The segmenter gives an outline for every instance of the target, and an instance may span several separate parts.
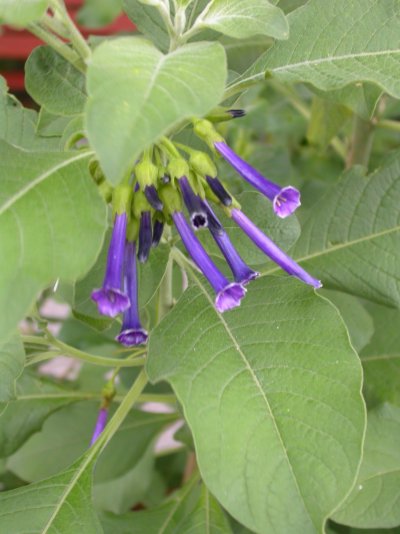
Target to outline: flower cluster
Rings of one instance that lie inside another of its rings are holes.
[[[105,276],[102,288],[92,291],[92,298],[97,304],[100,313],[112,317],[123,312],[123,325],[117,340],[126,347],[146,343],[148,335],[141,323],[139,314],[137,262],[146,262],[152,248],[158,245],[162,237],[165,225],[174,225],[190,257],[215,291],[215,307],[221,313],[240,305],[241,299],[245,296],[247,284],[259,275],[243,261],[213,209],[212,203],[219,205],[225,212],[243,231],[257,247],[289,274],[316,288],[322,287],[320,281],[314,278],[284,252],[249,219],[233,196],[219,178],[215,164],[209,155],[165,138],[145,152],[128,179],[113,191],[114,224],[108,254]],[[294,187],[288,186],[283,188],[267,179],[240,157],[230,148],[208,120],[199,120],[194,123],[194,132],[207,143],[215,154],[219,154],[249,183],[269,199],[277,216],[283,218],[292,214],[300,204],[300,194]],[[222,253],[232,273],[233,280],[229,280],[212,261],[195,233],[202,229],[207,229]],[[233,110],[232,116],[241,116],[240,112]],[[186,209],[187,215],[183,212],[183,205]]]

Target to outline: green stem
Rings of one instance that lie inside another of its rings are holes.
[[[133,406],[139,399],[148,381],[145,371],[143,369],[117,409],[115,413],[95,443],[92,448],[93,454],[103,449],[111,439],[122,423]]]
[[[143,366],[146,360],[145,356],[139,357],[146,352],[141,350],[134,355],[138,356],[133,359],[129,357],[123,360],[118,360],[114,358],[109,358],[88,353],[82,351],[64,343],[52,336],[50,332],[46,330],[46,334],[52,345],[56,346],[64,354],[92,364],[110,367],[132,367]]]
[[[374,124],[370,121],[366,121],[354,114],[353,127],[353,131],[349,151],[346,162],[346,168],[350,168],[355,165],[362,165],[367,168],[371,152],[374,132]]]
[[[56,14],[58,14],[61,20],[64,25],[72,45],[77,52],[85,62],[90,58],[91,54],[91,50],[86,41],[71,18],[64,4],[63,0],[51,0],[51,6]]]
[[[400,132],[400,121],[399,121],[384,119],[385,120],[381,120],[376,123],[376,127],[379,128],[388,129],[393,131]]]
[[[45,346],[48,347],[50,343],[47,339],[38,336],[22,335],[21,338],[23,342],[23,343],[33,345]]]
[[[31,33],[43,41],[50,46],[60,55],[74,66],[75,68],[84,73],[85,71],[85,66],[82,61],[78,54],[59,38],[36,23],[31,23],[27,28]]]
[[[27,359],[25,363],[25,367],[29,366],[46,361],[60,355],[60,351],[50,351],[52,350],[44,352],[36,353],[30,357],[31,356],[27,356]]]

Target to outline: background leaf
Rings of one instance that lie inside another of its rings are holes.
[[[146,41],[138,38],[120,38],[102,44],[95,51],[88,69],[88,86],[89,98],[86,110],[86,125],[90,142],[96,151],[103,169],[109,180],[114,183],[119,182],[134,163],[142,150],[158,139],[170,129],[184,119],[197,115],[202,116],[218,104],[223,94],[226,75],[226,60],[223,48],[217,43],[195,43],[184,46],[169,54],[164,55]]]
[[[25,84],[27,91],[30,95],[37,103],[46,108],[49,112],[60,115],[72,115],[81,113],[84,107],[86,101],[85,80],[85,76],[49,46],[41,46],[34,49],[27,61],[25,65]],[[42,82],[46,79],[46,83]]]
[[[185,293],[177,305],[151,334],[147,369],[151,381],[163,379],[171,383],[184,409],[185,417],[193,433],[200,471],[209,489],[229,512],[244,524],[257,532],[313,533],[321,530],[325,518],[343,498],[351,486],[357,471],[363,437],[364,407],[360,392],[361,382],[360,365],[348,342],[347,333],[335,309],[295,279],[264,278],[250,285],[248,294],[240,307],[222,316],[214,310],[211,298],[200,281]]]
[[[340,523],[361,528],[372,528],[377,527],[386,528],[398,526],[400,522],[400,451],[398,445],[400,438],[400,409],[386,404],[369,412],[366,436],[363,457],[357,482],[352,492],[341,507],[333,516],[334,520]]]
[[[10,400],[15,398],[16,380],[23,370],[25,361],[25,351],[20,337],[18,333],[14,333],[8,340],[0,344],[0,403]]]
[[[0,23],[5,23],[17,26],[25,26],[31,22],[33,22],[41,17],[44,13],[49,3],[49,0],[18,0],[18,3],[13,0],[0,0]]]
[[[307,82],[324,91],[339,89],[351,83],[365,81],[374,83],[393,96],[400,97],[400,80],[392,74],[397,68],[398,58],[400,50],[397,36],[400,19],[400,6],[397,0],[368,0],[349,2],[345,0],[337,0],[328,3],[324,0],[311,0],[288,16],[290,31],[289,41],[276,43],[274,47],[268,51],[247,71],[242,80],[263,79],[265,71],[284,82]]]
[[[5,339],[27,311],[38,291],[57,279],[73,281],[85,274],[94,262],[102,244],[106,221],[105,207],[88,172],[87,165],[91,153],[27,153],[0,141],[0,155],[2,162],[0,177],[2,184],[0,195],[0,255],[8,260],[3,263],[0,285],[0,310],[3,317],[0,328],[0,339]]]
[[[256,35],[265,35],[273,37],[277,39],[287,39],[289,35],[289,29],[287,20],[282,11],[267,0],[212,0],[208,5],[204,13],[194,27],[207,27],[215,30],[234,38],[247,38]]]

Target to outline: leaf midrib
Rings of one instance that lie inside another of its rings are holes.
[[[192,273],[193,278],[201,291],[209,302],[211,307],[215,312],[225,330],[242,359],[253,381],[260,393],[266,405],[275,429],[278,438],[281,444],[287,463],[292,474],[295,485],[301,501],[303,503],[304,509],[313,524],[312,517],[308,509],[304,498],[300,490],[300,488],[291,463],[281,434],[275,419],[273,412],[266,395],[262,388],[257,376],[254,372],[246,356],[243,352],[235,337],[232,333],[227,323],[223,317],[222,314],[215,310],[214,303],[209,294],[196,275]]]
[[[89,151],[74,156],[69,159],[65,160],[58,164],[52,167],[43,173],[38,175],[35,179],[29,182],[21,189],[7,200],[0,208],[0,216],[28,193],[42,182],[51,176],[56,172],[66,167],[75,162],[92,156],[95,152]]]

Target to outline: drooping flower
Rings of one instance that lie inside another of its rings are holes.
[[[130,303],[127,295],[121,290],[123,271],[125,242],[127,223],[127,215],[125,212],[120,214],[115,215],[114,225],[108,253],[105,277],[102,288],[93,291],[91,297],[97,304],[99,313],[112,317],[114,317],[128,308]]]
[[[158,219],[155,219],[153,226],[153,228],[152,247],[157,247],[162,237],[164,228],[164,222]]]
[[[210,188],[223,205],[228,206],[232,205],[232,198],[231,196],[217,177],[212,178],[211,176],[206,175],[205,177],[208,184]]]
[[[218,311],[223,312],[238,306],[246,291],[242,285],[238,283],[230,283],[228,279],[222,274],[214,263],[210,258],[200,242],[187,222],[182,212],[176,211],[172,215],[173,220],[180,235],[184,245],[193,260],[216,292],[215,306]]]
[[[145,263],[148,259],[153,239],[152,226],[151,215],[150,211],[143,211],[140,217],[139,238],[138,255],[138,259],[141,263]]]
[[[243,285],[245,285],[257,277],[260,274],[251,269],[243,260],[232,243],[227,233],[211,208],[207,202],[203,202],[207,210],[207,214],[209,218],[209,229],[214,239],[224,256],[234,276],[235,281]]]
[[[304,282],[316,288],[322,287],[322,283],[313,277],[308,273],[298,264],[284,252],[269,238],[239,209],[235,208],[231,212],[232,218],[235,222],[261,250],[284,270],[289,274],[298,278]]]
[[[274,211],[279,217],[284,218],[292,214],[300,205],[300,193],[296,188],[289,186],[281,188],[280,186],[268,180],[252,166],[244,160],[239,157],[224,141],[216,141],[214,145],[216,149],[224,158],[244,179],[268,198],[273,204]]]
[[[198,195],[195,194],[186,176],[181,176],[178,180],[183,199],[190,216],[190,220],[193,228],[196,230],[207,227],[208,223],[207,214],[204,208]]]
[[[90,443],[90,445],[93,445],[97,440],[100,435],[103,431],[107,423],[108,413],[108,412],[107,408],[103,407],[99,409],[99,411],[95,427]]]
[[[144,189],[144,193],[146,198],[149,203],[155,210],[162,211],[163,207],[163,204],[158,195],[157,189],[156,189],[155,185],[146,185]]]
[[[124,288],[130,300],[130,307],[124,313],[121,331],[117,337],[117,341],[128,347],[134,346],[146,343],[148,338],[148,334],[142,326],[140,319],[138,301],[138,284],[137,275],[136,248],[135,242],[127,241],[125,248],[124,284]]]

